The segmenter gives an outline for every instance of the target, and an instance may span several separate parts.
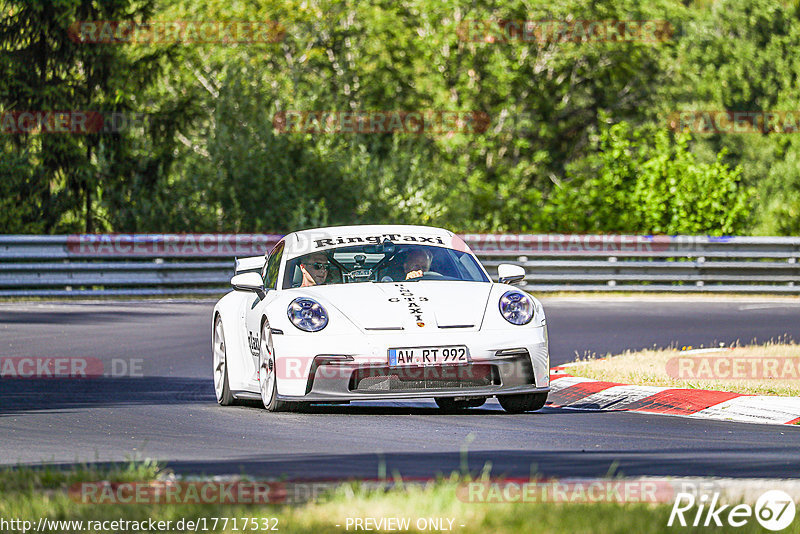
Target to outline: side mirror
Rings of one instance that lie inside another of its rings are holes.
[[[246,272],[235,275],[231,279],[231,285],[234,290],[254,292],[258,293],[259,297],[263,297],[266,293],[261,275],[255,272]]]
[[[523,281],[525,276],[525,269],[519,265],[509,264],[500,264],[498,267],[499,282],[506,284],[517,284]]]

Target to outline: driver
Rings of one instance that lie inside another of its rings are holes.
[[[329,274],[330,262],[324,253],[312,253],[302,258],[299,263],[299,267],[303,275],[301,287],[305,287],[325,284]]]
[[[432,255],[428,250],[421,248],[411,248],[405,255],[403,262],[403,270],[406,274],[405,275],[406,280],[422,277],[424,273],[429,271],[432,261]]]

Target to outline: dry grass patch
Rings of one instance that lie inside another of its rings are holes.
[[[737,347],[711,352],[685,351],[676,349],[631,351],[601,359],[578,360],[576,364],[567,368],[568,374],[605,381],[640,385],[727,391],[745,394],[791,396],[800,396],[800,345],[795,343],[774,342],[761,345],[752,345]]]

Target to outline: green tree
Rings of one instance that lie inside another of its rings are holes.
[[[72,111],[131,112],[143,110],[144,103],[137,99],[142,89],[156,81],[161,63],[159,52],[147,51],[132,54],[119,45],[81,43],[70,32],[70,26],[79,21],[146,19],[154,12],[155,0],[1,0],[0,14],[0,112],[49,111]],[[103,193],[123,189],[136,172],[146,173],[147,162],[142,161],[142,153],[137,153],[132,136],[124,133],[83,135],[22,133],[10,135],[2,141],[3,154],[13,154],[13,164],[0,165],[0,181],[19,184],[18,195],[24,197],[16,227],[45,232],[86,231],[111,228],[107,206],[103,205]]]
[[[690,134],[685,132],[674,135],[664,128],[645,127],[634,130],[626,121],[602,129],[596,144],[596,150],[568,169],[566,181],[553,193],[545,210],[547,230],[559,232],[592,233],[732,235],[747,229],[751,189],[741,184],[741,168],[730,169],[724,161],[724,152],[712,163],[698,162],[696,156],[689,150]]]
[[[152,118],[142,127],[122,134],[86,136],[0,136],[1,223],[6,231],[284,231],[321,224],[397,222],[442,225],[462,231],[731,232],[792,233],[799,227],[800,177],[794,136],[674,134],[665,131],[668,114],[685,109],[798,110],[800,28],[796,3],[744,0],[704,2],[601,0],[587,4],[576,0],[479,0],[467,4],[453,0],[303,0],[231,2],[227,0],[0,0],[0,110],[81,109],[148,113]],[[70,42],[66,29],[77,19],[277,21],[285,32],[277,42],[133,45],[89,45]],[[341,134],[279,133],[271,124],[277,114],[288,110],[375,111],[455,110],[484,112],[492,120],[483,134]],[[647,20],[668,20],[679,32],[663,42],[560,40],[493,42],[463,32],[472,21]]]
[[[719,0],[695,11],[693,17],[683,25],[674,60],[676,75],[670,97],[660,104],[665,111],[682,110],[723,110],[758,112],[787,111],[797,118],[800,107],[800,57],[796,52],[800,47],[800,5],[796,2],[777,2],[769,0]],[[769,235],[782,234],[796,235],[800,229],[800,173],[797,166],[797,134],[722,132],[696,135],[693,148],[703,161],[713,162],[721,150],[725,152],[725,161],[732,165],[741,165],[743,182],[757,190],[752,202],[751,226],[741,230]]]

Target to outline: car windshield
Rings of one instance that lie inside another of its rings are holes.
[[[370,244],[343,247],[312,253],[287,261],[283,289],[305,286],[368,282],[384,283],[388,282],[430,280],[488,282],[488,278],[470,253],[434,246],[395,244],[388,241],[378,245]]]

